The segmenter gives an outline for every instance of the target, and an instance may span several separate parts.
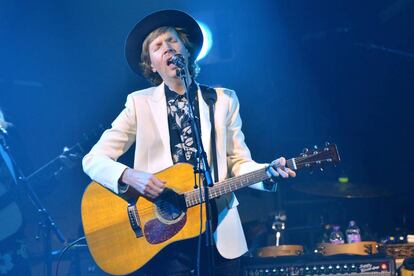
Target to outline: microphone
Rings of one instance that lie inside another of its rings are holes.
[[[169,64],[173,64],[177,67],[181,69],[185,68],[185,60],[183,56],[184,55],[178,54],[174,54],[167,62],[167,66],[171,65]]]

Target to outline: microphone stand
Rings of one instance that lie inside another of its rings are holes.
[[[17,183],[22,185],[26,193],[37,212],[42,219],[39,224],[44,230],[44,237],[43,241],[44,249],[46,260],[46,275],[51,276],[52,274],[52,266],[53,258],[52,254],[51,233],[53,232],[61,243],[66,244],[66,239],[63,234],[57,226],[55,222],[42,203],[30,184],[31,176],[25,177],[23,172],[17,163],[10,151],[9,147],[6,143],[4,137],[0,135],[0,139],[4,149],[11,160],[15,169],[17,173]]]
[[[207,156],[202,143],[201,137],[201,133],[197,125],[194,114],[194,108],[190,100],[189,91],[189,87],[188,78],[189,76],[187,67],[177,66],[177,76],[181,78],[185,85],[185,96],[189,104],[189,113],[190,121],[193,132],[193,137],[195,141],[197,148],[196,160],[201,166],[194,165],[194,173],[198,172],[202,174],[204,177],[202,186],[204,194],[202,195],[205,200],[206,212],[206,236],[207,264],[208,274],[206,275],[215,275],[214,266],[214,242],[212,229],[213,221],[211,208],[211,204],[209,196],[209,188],[214,186],[213,178],[212,178],[210,166],[209,167]],[[201,189],[201,186],[198,188]]]

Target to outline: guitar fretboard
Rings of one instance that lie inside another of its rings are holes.
[[[215,183],[213,187],[209,188],[209,199],[213,199],[223,195],[262,181],[270,178],[266,167],[243,175],[231,178]],[[205,201],[204,187],[201,187],[202,196],[200,193],[200,188],[190,191],[185,193],[185,198],[187,207],[191,207],[199,204]],[[287,167],[294,168],[295,161],[293,157],[292,159],[287,160]]]

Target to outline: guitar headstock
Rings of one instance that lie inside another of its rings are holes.
[[[339,153],[335,144],[326,143],[323,147],[319,148],[315,145],[313,149],[305,149],[299,157],[293,158],[289,160],[288,165],[289,167],[294,169],[309,168],[317,166],[321,166],[325,164],[331,164],[335,165],[340,162],[340,158]]]

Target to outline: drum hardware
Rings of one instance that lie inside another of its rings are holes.
[[[52,249],[52,233],[55,235],[59,242],[66,246],[67,240],[61,231],[33,188],[32,184],[48,180],[49,178],[58,176],[65,168],[71,168],[74,166],[75,162],[82,158],[83,153],[86,146],[85,143],[89,140],[90,136],[95,136],[98,130],[95,130],[88,135],[84,134],[82,141],[77,143],[71,147],[64,147],[62,153],[52,160],[31,174],[26,176],[14,158],[6,141],[5,137],[1,137],[0,142],[2,143],[3,147],[10,158],[16,173],[17,185],[23,188],[23,190],[39,216],[39,224],[42,233],[34,237],[37,239],[43,238],[43,260],[45,260],[46,266],[46,275],[52,275],[52,264],[54,256]],[[102,129],[101,125],[98,129]]]
[[[374,241],[365,241],[363,242],[359,242],[347,244],[338,244],[322,243],[318,244],[317,248],[317,252],[325,256],[337,255],[341,254],[364,255],[372,255],[378,253],[378,244]]]
[[[64,146],[61,153],[38,169],[33,172],[29,175],[25,177],[26,181],[34,183],[39,183],[44,182],[52,178],[55,178],[61,175],[61,173],[68,169],[72,169],[74,166],[78,165],[80,161],[85,153],[85,148],[89,148],[91,141],[95,141],[99,136],[99,135],[104,129],[101,124],[99,127],[89,132],[82,135],[82,139],[73,145],[69,147],[70,146]]]
[[[278,201],[278,211],[274,214],[273,221],[271,228],[275,233],[275,246],[269,246],[258,248],[255,253],[255,256],[260,257],[268,257],[291,256],[296,256],[303,255],[304,251],[303,246],[299,245],[281,245],[281,241],[284,236],[283,234],[286,230],[286,223],[287,217],[286,213],[282,208],[282,203],[280,187],[279,186],[278,196],[279,200]]]
[[[17,180],[17,185],[23,188],[23,189],[39,216],[39,221],[38,225],[41,227],[42,231],[41,235],[36,236],[36,239],[40,239],[40,237],[43,237],[44,251],[43,257],[46,261],[46,268],[47,272],[46,275],[52,275],[52,255],[50,254],[52,250],[52,233],[56,236],[59,242],[65,245],[66,238],[57,226],[54,220],[40,199],[35,191],[32,186],[32,177],[26,177],[22,170],[17,163],[14,158],[9,149],[8,145],[6,145],[3,138],[4,147],[12,161],[16,172]],[[35,176],[35,173],[30,176]]]
[[[270,257],[289,256],[297,256],[302,255],[304,254],[304,250],[303,246],[299,245],[279,245],[277,246],[270,246],[259,248],[256,253],[257,258],[258,257]]]
[[[279,246],[280,244],[280,240],[282,232],[283,231],[285,230],[286,213],[284,211],[280,211],[275,215],[273,224],[272,225],[272,230],[275,231],[276,241],[276,246]]]
[[[388,256],[392,256],[396,259],[403,259],[407,258],[414,257],[414,244],[410,243],[406,243],[404,244],[380,244],[379,247],[379,252],[380,252]]]

